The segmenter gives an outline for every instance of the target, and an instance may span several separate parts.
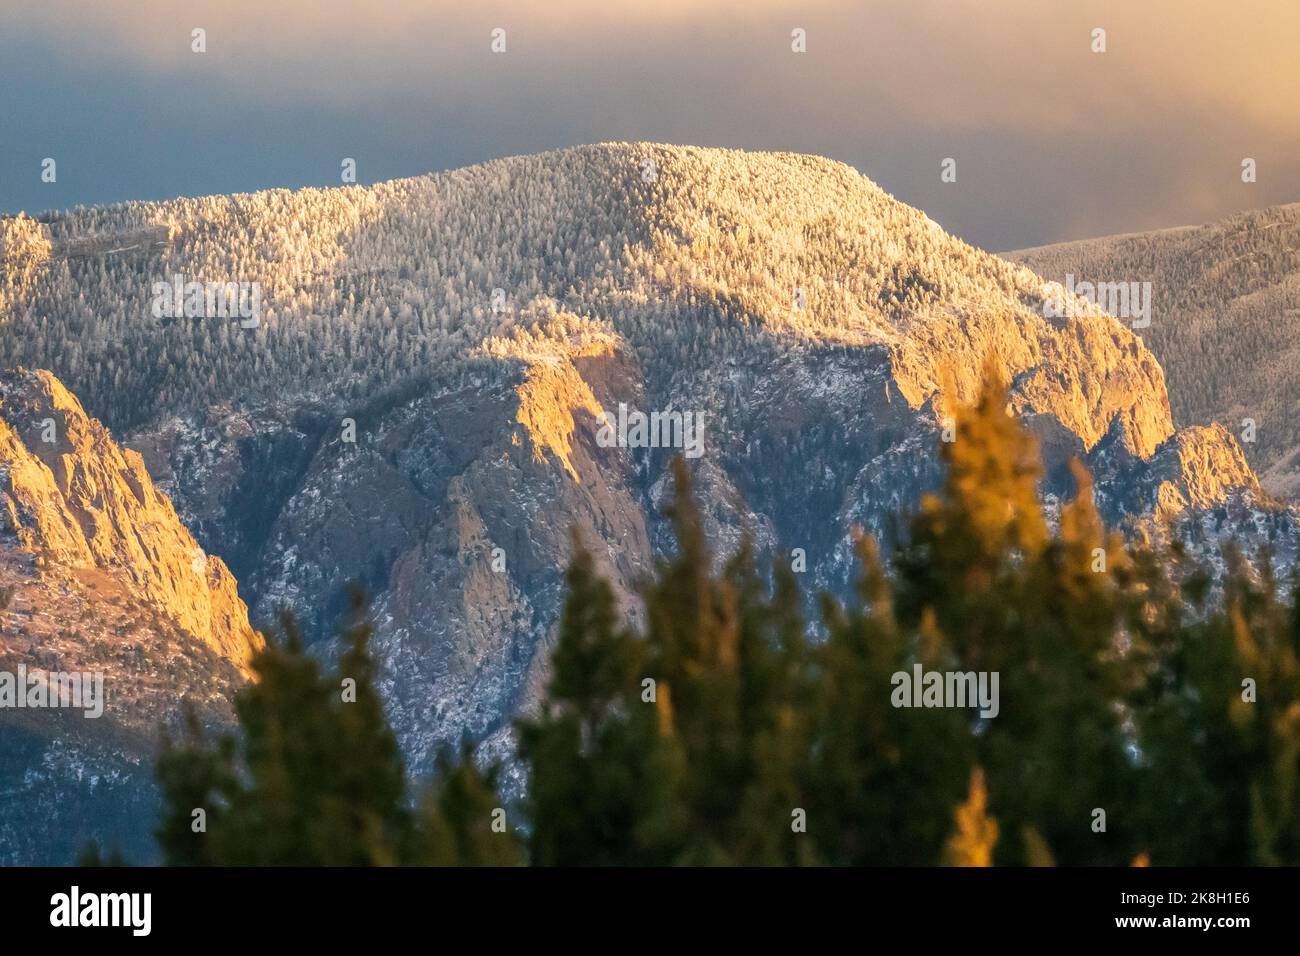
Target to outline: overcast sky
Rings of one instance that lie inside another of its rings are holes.
[[[766,0],[366,0],[0,0],[0,211],[38,210],[121,200],[339,183],[340,160],[353,156],[363,183],[567,145],[616,139],[815,152],[847,162],[962,237],[994,250],[1213,219],[1246,208],[1300,200],[1300,0],[863,0],[791,3]],[[1242,184],[1241,161],[1257,160],[1258,183]],[[957,159],[957,182],[939,181],[945,157]],[[191,30],[206,29],[207,53],[191,52]],[[791,30],[806,30],[807,53],[791,52]],[[491,53],[491,31],[505,29],[506,53]],[[40,181],[44,158],[57,161],[57,182]],[[1090,51],[1095,27],[1106,29],[1106,53]]]

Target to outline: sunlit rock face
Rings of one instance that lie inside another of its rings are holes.
[[[1133,283],[1150,288],[1150,321],[1139,333],[1165,369],[1175,421],[1180,425],[1224,425],[1240,442],[1267,492],[1292,501],[1300,490],[1300,418],[1294,413],[1300,390],[1295,370],[1300,359],[1300,337],[1295,334],[1300,315],[1300,203],[1245,211],[1213,223],[1068,242],[1005,254],[1057,283],[1071,276],[1076,283]]]
[[[220,558],[205,554],[152,481],[138,453],[119,447],[102,424],[86,415],[79,401],[48,371],[17,370],[0,373],[0,641],[0,670],[9,675],[82,674],[99,689],[94,699],[34,700],[36,707],[17,707],[16,697],[0,709],[0,772],[6,784],[0,799],[0,862],[71,863],[86,841],[97,837],[147,860],[153,851],[148,834],[156,804],[151,763],[160,730],[176,727],[183,700],[208,724],[230,723],[230,693],[250,677],[249,661],[264,641],[252,628],[234,579]]]

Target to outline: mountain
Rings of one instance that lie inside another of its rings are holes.
[[[1300,203],[1243,212],[1215,223],[1057,244],[1005,254],[1054,281],[1149,283],[1151,292],[1150,326],[1140,333],[1165,370],[1175,422],[1182,424],[1221,423],[1241,439],[1245,452],[1269,492],[1293,500],[1300,494],[1300,387],[1294,372],[1300,353]]]
[[[259,621],[287,605],[326,655],[349,580],[362,579],[374,595],[381,685],[411,768],[427,773],[437,744],[468,736],[506,753],[512,716],[531,705],[544,681],[574,532],[589,546],[628,614],[637,615],[636,583],[668,545],[662,513],[670,456],[686,452],[712,535],[724,552],[750,532],[762,557],[792,562],[810,591],[849,587],[854,525],[893,542],[897,516],[939,483],[939,448],[953,403],[973,399],[989,360],[1011,381],[1010,403],[1041,439],[1048,468],[1043,490],[1049,504],[1075,492],[1068,461],[1078,455],[1096,472],[1098,500],[1111,523],[1174,521],[1275,536],[1291,513],[1268,507],[1232,433],[1212,426],[1175,429],[1161,365],[1135,334],[1104,310],[1075,297],[1065,318],[1044,316],[1044,281],[1029,270],[965,244],[849,167],[820,157],[640,144],[606,144],[509,159],[388,184],[138,203],[0,222],[0,245],[25,264],[0,278],[0,363],[52,368],[137,452],[203,546],[228,561]],[[260,308],[215,308],[226,287]]]
[[[70,862],[92,836],[130,852],[136,860],[149,859],[148,826],[155,800],[151,762],[161,726],[176,726],[179,700],[186,700],[209,722],[230,722],[230,692],[249,677],[248,661],[263,641],[249,625],[247,610],[223,561],[202,551],[153,484],[138,454],[119,447],[100,423],[88,417],[77,400],[51,373],[20,370],[0,374],[0,672],[15,694],[0,709],[0,863]],[[48,697],[48,673],[97,675],[69,686],[64,708],[17,706],[17,692],[39,705],[42,693],[18,675],[39,676]],[[80,707],[67,707],[74,687],[81,693]]]

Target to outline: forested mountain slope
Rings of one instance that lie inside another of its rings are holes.
[[[636,614],[635,585],[666,544],[660,511],[668,460],[678,450],[613,440],[600,415],[625,410],[699,416],[700,454],[689,461],[717,549],[725,554],[749,530],[764,560],[789,561],[813,589],[848,587],[855,524],[891,543],[896,517],[938,483],[940,440],[954,403],[974,399],[990,356],[1011,382],[1010,400],[1044,445],[1048,502],[1074,491],[1067,460],[1079,455],[1095,470],[1106,519],[1208,517],[1213,530],[1274,534],[1288,513],[1258,509],[1258,489],[1232,434],[1217,428],[1174,430],[1161,366],[1128,327],[1080,299],[1068,318],[1045,318],[1043,281],[1031,271],[964,244],[845,165],[812,156],[610,143],[530,156],[373,186],[140,203],[0,223],[9,262],[0,285],[0,361],[51,368],[136,448],[204,546],[227,559],[259,620],[287,604],[325,648],[350,579],[361,578],[375,595],[381,684],[412,768],[427,771],[435,744],[469,735],[504,747],[512,715],[529,706],[545,678],[574,530],[590,545],[628,613]],[[263,308],[257,319],[155,317],[154,285],[183,280],[259,284]]]
[[[1245,453],[1269,491],[1293,499],[1300,491],[1300,357],[1300,203],[1244,212],[1211,224],[1071,242],[1007,253],[1007,259],[1025,264],[1049,280],[1064,282],[1067,274],[1088,282],[1150,282],[1153,306],[1150,326],[1139,332],[1165,370],[1175,421],[1181,425],[1220,422],[1242,440]]]
[[[7,270],[3,303],[7,327],[0,364],[53,368],[117,430],[223,400],[313,395],[331,402],[365,400],[413,375],[458,381],[487,338],[541,323],[546,339],[567,338],[569,327],[587,322],[619,333],[653,374],[672,374],[694,351],[733,356],[774,339],[791,346],[887,346],[903,396],[915,406],[936,390],[943,365],[951,367],[960,396],[969,398],[983,352],[994,348],[1016,374],[1022,402],[1055,412],[1090,444],[1121,414],[1144,455],[1170,433],[1157,365],[1114,323],[1070,319],[1054,328],[1034,306],[1042,295],[1036,278],[962,243],[845,165],[809,156],[617,145],[572,149],[375,186],[138,203],[50,216],[43,247],[25,220],[7,220],[5,229],[46,259],[38,270]],[[244,330],[229,322],[153,319],[153,283],[179,274],[198,281],[260,282],[267,311],[258,329]],[[1046,372],[1088,357],[1097,367]],[[971,322],[998,310],[1000,322]],[[492,290],[505,293],[494,312]]]

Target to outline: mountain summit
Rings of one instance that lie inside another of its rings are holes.
[[[0,223],[13,249],[40,249],[46,266],[37,278],[13,269],[0,294],[10,313],[4,363],[59,369],[78,394],[119,429],[186,407],[295,394],[366,397],[411,376],[425,376],[465,362],[493,339],[535,331],[547,340],[570,338],[557,319],[608,333],[641,353],[680,342],[716,343],[716,349],[751,340],[887,350],[898,392],[915,408],[938,393],[947,374],[960,399],[971,398],[985,354],[993,352],[1014,377],[1017,407],[1056,416],[1091,447],[1119,415],[1134,451],[1146,456],[1172,432],[1160,368],[1128,331],[1082,301],[1069,320],[1044,319],[1040,279],[951,237],[924,214],[899,202],[847,165],[812,156],[638,144],[606,144],[496,161],[456,171],[370,186],[137,203],[49,216],[38,231],[24,219]],[[267,310],[254,334],[232,335],[228,322],[169,322],[153,317],[156,286],[177,277],[196,282],[258,282]]]

